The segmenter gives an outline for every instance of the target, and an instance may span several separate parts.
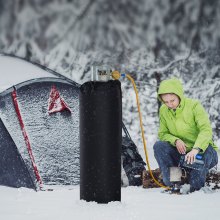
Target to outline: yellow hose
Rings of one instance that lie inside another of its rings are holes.
[[[164,185],[157,181],[154,176],[151,170],[150,163],[149,164],[149,159],[147,150],[145,137],[144,134],[144,130],[142,121],[142,117],[140,109],[140,104],[139,100],[138,93],[134,80],[130,75],[126,74],[126,76],[131,82],[135,91],[136,96],[136,100],[138,109],[140,124],[142,136],[143,146],[144,144],[144,149],[146,160],[147,165],[150,175],[156,184],[161,187],[166,189],[170,189],[170,187]],[[119,79],[121,74],[117,71],[113,71],[112,73],[112,77],[115,79]]]

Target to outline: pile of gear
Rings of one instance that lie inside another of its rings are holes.
[[[206,180],[206,185],[204,185],[208,187],[212,190],[220,189],[220,171],[218,171],[214,169],[212,169],[208,174]],[[142,180],[143,188],[159,188],[159,187],[154,181],[150,175],[149,171],[145,171],[147,170],[143,171],[143,178]],[[174,180],[173,184],[177,184],[178,182],[179,186],[183,186],[184,184],[188,184],[187,176],[187,172],[183,171],[181,174],[179,181],[177,181],[177,183]],[[152,170],[153,174],[161,184],[163,184],[162,175],[159,168]],[[180,192],[180,187],[175,187],[177,188],[172,188],[168,191],[171,193],[179,194]],[[176,171],[172,169],[171,173]]]
[[[122,162],[122,166],[124,170],[128,180],[128,185],[133,186],[138,186],[142,185],[142,174],[146,171],[145,167],[146,163],[143,160],[138,151],[138,149],[134,142],[132,140],[130,136],[128,131],[123,123],[122,124],[123,131],[122,142],[122,151],[121,156]],[[125,186],[127,185],[123,179],[122,177],[122,185]]]

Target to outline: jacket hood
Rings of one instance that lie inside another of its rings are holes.
[[[181,101],[184,99],[184,95],[182,83],[176,78],[173,78],[169,79],[162,81],[159,87],[158,94],[158,98],[161,102],[162,101],[160,97],[161,94],[172,93],[173,93],[180,97]]]

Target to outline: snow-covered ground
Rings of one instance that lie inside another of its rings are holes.
[[[220,191],[213,193],[204,193],[202,190],[188,195],[172,195],[161,193],[162,189],[144,189],[141,187],[132,187],[122,188],[122,198],[121,202],[113,202],[106,204],[98,204],[94,202],[86,202],[79,199],[79,186],[54,188],[54,191],[45,191],[37,192],[27,189],[16,189],[0,186],[0,219],[3,220],[71,220],[75,219],[80,220],[147,220],[145,219],[156,220],[166,219],[173,220],[187,220],[197,219],[201,220],[214,219],[219,219],[220,212],[219,208],[220,200]]]

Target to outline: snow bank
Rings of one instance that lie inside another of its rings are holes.
[[[53,192],[48,191],[38,192],[26,189],[14,189],[1,186],[0,189],[0,219],[9,220],[50,220],[67,220],[71,219],[84,220],[144,220],[148,219],[153,220],[159,220],[164,219],[175,220],[198,219],[202,220],[211,219],[219,219],[220,215],[219,209],[220,195],[220,191],[210,194],[205,193],[202,190],[188,195],[170,195],[161,193],[161,189],[144,189],[141,187],[132,187],[122,188],[122,202],[112,202],[108,204],[98,204],[94,202],[87,202],[79,200],[79,186],[64,188],[56,188]]]

